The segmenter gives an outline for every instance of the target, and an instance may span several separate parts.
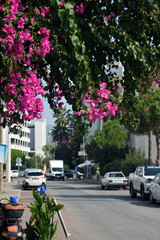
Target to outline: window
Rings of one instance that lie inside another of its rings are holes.
[[[147,176],[154,176],[159,173],[160,173],[160,168],[145,168],[144,171],[144,175]]]
[[[109,177],[124,177],[122,173],[111,173],[110,172]]]
[[[43,172],[28,172],[27,176],[42,176],[43,174]]]
[[[52,168],[52,171],[62,172],[64,170],[61,168]]]

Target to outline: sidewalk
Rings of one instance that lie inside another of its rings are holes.
[[[13,179],[9,184],[9,182],[5,182],[4,180],[3,185],[3,193],[0,193],[0,199],[4,198],[8,198],[6,199],[10,200],[10,196],[17,196],[17,201],[19,202],[21,194],[22,187],[20,183],[18,186],[18,178]]]

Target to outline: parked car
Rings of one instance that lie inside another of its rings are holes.
[[[19,174],[18,170],[11,170],[11,177],[16,178],[20,177],[19,176]]]
[[[25,171],[25,176],[23,181],[22,188],[26,189],[28,188],[32,188],[40,186],[45,186],[46,189],[46,178],[42,170],[40,169],[29,169]]]
[[[160,173],[160,166],[154,165],[150,166],[138,166],[135,171],[134,173],[130,173],[129,176],[129,182],[130,194],[132,198],[135,198],[137,195],[137,193],[141,195],[141,199],[144,200],[145,200],[149,197],[150,193],[150,188],[152,180],[155,178],[156,174]]]
[[[73,169],[65,169],[64,171],[64,175],[65,179],[68,178],[74,178],[83,179],[84,176],[82,172],[81,174],[78,170],[76,174],[76,171]]]
[[[19,174],[18,170],[11,170],[10,173],[11,178],[16,178],[20,175]],[[7,174],[5,170],[3,174],[3,179],[6,179],[6,176]]]
[[[160,173],[158,174],[157,174],[151,183],[150,190],[150,199],[151,203],[154,203],[156,201],[160,201]]]
[[[121,172],[107,172],[101,179],[101,189],[105,189],[104,188],[108,189],[112,187],[112,188],[115,187],[119,188],[122,187],[123,189],[127,189],[126,188],[128,184],[128,181],[124,174]]]

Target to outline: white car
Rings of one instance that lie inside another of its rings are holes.
[[[107,172],[101,179],[101,189],[105,189],[104,188],[108,189],[112,187],[119,187],[117,188],[123,187],[121,188],[126,189],[127,185],[128,185],[128,181],[124,174],[121,172]]]
[[[11,177],[16,178],[20,177],[19,176],[19,174],[18,170],[11,170]]]
[[[23,181],[22,188],[26,189],[28,188],[32,188],[41,186],[45,186],[46,189],[46,177],[41,169],[27,169],[29,170],[25,171],[25,176]]]
[[[151,203],[154,203],[156,201],[160,201],[160,173],[158,174],[157,174],[151,183],[150,190],[150,199]]]

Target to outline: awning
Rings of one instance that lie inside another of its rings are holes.
[[[78,165],[78,168],[82,168],[86,166],[94,166],[95,164],[93,160],[88,160],[83,163]]]

